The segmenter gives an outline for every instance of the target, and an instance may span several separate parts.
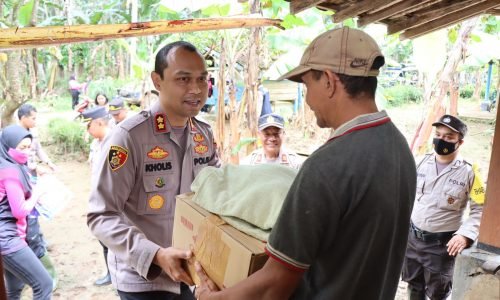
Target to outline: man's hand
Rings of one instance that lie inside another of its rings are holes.
[[[174,282],[183,282],[190,286],[194,285],[193,281],[186,271],[182,268],[183,260],[186,260],[192,257],[192,253],[193,252],[174,248],[170,247],[168,248],[160,248],[157,252],[153,261],[157,265],[161,267]]]
[[[460,253],[468,246],[468,240],[466,237],[457,234],[453,236],[451,240],[447,243],[447,250],[450,256],[455,256]]]
[[[195,263],[195,268],[198,275],[200,279],[200,285],[197,286],[195,291],[195,295],[196,299],[201,300],[204,295],[204,299],[212,292],[218,291],[219,290],[215,283],[207,276],[203,269],[201,265],[197,260]]]

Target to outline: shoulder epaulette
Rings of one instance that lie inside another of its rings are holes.
[[[200,123],[202,123],[209,126],[211,125],[207,122],[209,121],[204,120],[203,118],[199,116],[195,116],[194,118],[193,116],[193,119]]]
[[[119,126],[124,129],[124,130],[129,131],[148,120],[150,116],[151,115],[149,111],[144,110],[139,113],[128,118],[121,122],[120,122]]]

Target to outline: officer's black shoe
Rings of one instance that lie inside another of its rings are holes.
[[[106,275],[96,280],[94,283],[95,286],[103,286],[111,284],[111,278],[109,272]]]

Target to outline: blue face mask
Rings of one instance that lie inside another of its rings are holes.
[[[442,139],[436,138],[434,138],[433,141],[434,150],[437,154],[442,155],[448,155],[456,151],[458,142],[454,143],[447,142]]]
[[[11,147],[8,151],[8,153],[17,163],[22,164],[26,164],[28,160],[28,154],[20,151],[16,149],[12,148]]]

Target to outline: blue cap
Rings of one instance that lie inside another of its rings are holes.
[[[124,108],[124,102],[122,98],[121,97],[117,97],[115,98],[109,102],[109,113],[112,114],[117,114],[121,111],[120,110]]]
[[[82,112],[83,121],[85,122],[89,122],[92,120],[108,117],[108,113],[105,107],[103,106],[97,106],[86,110]]]
[[[284,118],[277,114],[271,113],[272,114],[267,114],[260,117],[258,123],[258,130],[260,131],[268,127],[274,126],[275,127],[282,129],[284,128]]]

